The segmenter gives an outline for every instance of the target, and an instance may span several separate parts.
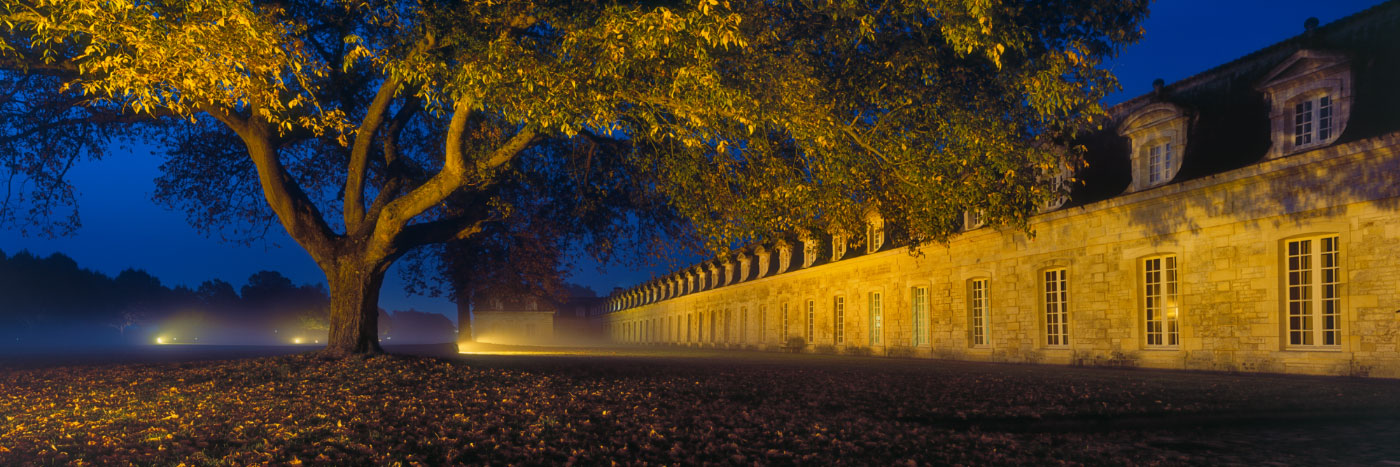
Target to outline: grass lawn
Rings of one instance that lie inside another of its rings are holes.
[[[304,354],[227,360],[86,365],[8,365],[0,373],[0,465],[120,464],[217,465],[280,464],[606,464],[610,462],[664,464],[871,464],[1104,463],[1295,464],[1400,462],[1400,381],[1261,375],[1240,375],[735,352],[623,351],[584,354],[387,356],[326,362]]]

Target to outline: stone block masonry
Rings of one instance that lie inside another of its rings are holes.
[[[1039,215],[1032,220],[1033,237],[1019,231],[980,228],[963,233],[944,245],[926,245],[913,252],[899,248],[635,305],[601,317],[610,336],[620,342],[777,350],[792,336],[807,337],[809,301],[812,335],[804,350],[990,361],[1368,376],[1400,378],[1400,206],[1400,133],[1378,138],[1337,145],[1228,172]],[[1333,345],[1290,343],[1288,334],[1287,241],[1329,236],[1338,238],[1340,340]],[[1159,291],[1174,317],[1175,337],[1149,338],[1146,260],[1167,257],[1175,258],[1176,296]],[[1065,270],[1067,345],[1055,345],[1050,339],[1045,271]],[[974,345],[969,280],[987,279],[986,344]],[[919,288],[927,295],[925,337],[916,340],[914,295]],[[879,335],[875,335],[872,295],[880,295]],[[835,322],[836,297],[844,298],[844,322]],[[835,342],[837,325],[844,327],[842,343]]]

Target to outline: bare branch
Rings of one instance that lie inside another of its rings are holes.
[[[398,139],[403,129],[407,124],[421,109],[421,100],[415,97],[410,97],[390,120],[384,132],[383,140],[383,154],[386,167],[391,166],[399,160]]]
[[[286,169],[274,144],[273,131],[261,122],[245,119],[222,107],[209,106],[201,108],[231,128],[245,143],[250,158],[254,162],[265,199],[289,235],[305,248],[319,265],[335,259],[332,242],[338,236],[326,223],[319,210]]]
[[[470,238],[482,230],[486,224],[500,219],[491,217],[475,219],[466,216],[416,224],[405,227],[403,231],[395,242],[397,251],[405,251],[418,246]]]
[[[380,212],[376,222],[374,241],[384,251],[404,245],[407,240],[397,238],[411,219],[442,202],[462,187],[469,186],[478,186],[490,179],[490,173],[504,165],[535,141],[537,134],[531,127],[522,128],[506,142],[474,165],[474,173],[468,174],[468,164],[462,146],[468,118],[475,103],[470,97],[463,97],[454,104],[455,112],[450,122],[445,144],[445,157],[443,169],[427,181],[401,197],[391,202]]]
[[[344,194],[344,219],[348,231],[357,230],[365,215],[364,196],[364,188],[370,148],[376,133],[384,120],[384,116],[388,109],[401,82],[398,77],[389,77],[381,85],[369,107],[362,123],[355,133],[355,139],[352,147]]]

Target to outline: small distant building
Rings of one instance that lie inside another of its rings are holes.
[[[523,297],[491,297],[484,300],[474,309],[473,332],[475,341],[484,343],[505,344],[552,344],[555,340],[555,319],[556,311],[552,302],[536,297],[527,296]]]
[[[474,340],[482,343],[539,345],[543,344],[570,345],[596,343],[605,339],[601,327],[595,318],[606,314],[607,297],[599,297],[589,288],[569,284],[565,290],[566,297],[562,301],[546,296],[516,293],[488,293],[473,304],[473,332]]]

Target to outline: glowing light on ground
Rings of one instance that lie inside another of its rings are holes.
[[[521,346],[485,343],[458,342],[458,353],[465,355],[527,356],[576,356],[601,355],[597,349],[592,349],[573,347],[563,347]]]

